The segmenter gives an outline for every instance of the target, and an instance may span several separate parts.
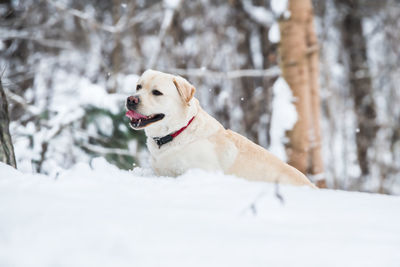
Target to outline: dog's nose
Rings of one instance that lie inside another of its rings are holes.
[[[140,101],[138,97],[133,96],[129,96],[127,99],[127,105],[128,107],[132,107],[132,108],[136,106],[139,102]]]

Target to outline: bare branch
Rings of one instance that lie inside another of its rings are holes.
[[[259,6],[255,6],[253,5],[251,0],[243,0],[242,3],[243,10],[245,11],[249,18],[258,24],[259,24],[267,28],[271,27],[275,20],[273,13],[269,10],[264,7]]]
[[[177,9],[179,8],[180,2],[175,6],[171,7],[167,7],[165,10],[163,21],[162,21],[158,38],[157,47],[156,45],[155,50],[152,55],[149,61],[149,68],[154,68],[155,65],[161,51],[163,43],[163,39],[164,39],[166,33],[171,26],[176,10]]]
[[[91,144],[87,143],[85,144],[81,144],[81,147],[85,148],[91,151],[96,153],[105,155],[108,154],[113,154],[125,156],[133,156],[132,152],[131,152],[128,150],[116,148],[108,148],[100,146],[98,146]]]
[[[154,13],[159,8],[159,4],[156,4],[140,13],[135,15],[129,21],[125,17],[121,17],[119,21],[114,25],[106,25],[99,22],[94,18],[90,15],[82,11],[72,8],[70,8],[63,4],[59,2],[50,0],[45,0],[49,3],[56,7],[58,10],[66,12],[68,14],[78,18],[88,23],[97,28],[110,33],[120,33],[135,25],[136,24],[141,22],[148,18],[150,13]]]
[[[273,68],[258,70],[260,69],[246,69],[227,71],[228,72],[214,71],[210,70],[201,68],[195,69],[181,69],[175,68],[163,69],[166,71],[174,73],[180,75],[195,77],[209,77],[225,79],[235,79],[243,77],[275,77],[279,76],[281,72],[279,67],[271,67]]]
[[[0,30],[0,39],[22,39],[31,40],[36,42],[44,46],[56,48],[67,49],[72,49],[73,47],[72,43],[62,40],[47,39],[44,37],[39,36],[35,31],[35,33],[26,31],[4,30]]]
[[[283,197],[281,193],[280,194],[280,190],[279,186],[280,186],[278,179],[275,183],[275,195],[278,200],[279,200],[282,205],[284,205],[285,202]]]

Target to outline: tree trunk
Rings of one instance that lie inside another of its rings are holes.
[[[16,168],[16,164],[13,146],[10,133],[9,132],[9,126],[8,105],[7,100],[2,86],[1,79],[0,82],[0,161],[10,165]]]
[[[110,93],[115,93],[117,92],[118,84],[118,75],[121,70],[122,54],[122,48],[120,34],[118,32],[113,35],[114,46],[111,53],[111,64],[113,81],[112,86],[108,91]],[[121,0],[113,0],[112,3],[112,13],[113,25],[116,25],[120,19],[121,15],[120,8],[121,10]]]
[[[339,0],[341,10],[344,15],[342,22],[342,39],[344,48],[346,55],[349,68],[349,81],[350,91],[353,98],[355,111],[357,122],[356,140],[358,161],[360,166],[362,177],[367,177],[370,173],[370,164],[367,153],[369,147],[373,146],[377,130],[376,117],[376,108],[373,95],[372,83],[368,63],[366,45],[366,41],[363,33],[361,7],[358,0]]]
[[[291,13],[290,19],[280,19],[279,24],[281,35],[281,40],[279,48],[280,60],[280,66],[282,71],[282,75],[291,89],[293,94],[296,99],[295,103],[298,116],[298,119],[293,129],[288,133],[289,141],[287,148],[288,159],[289,164],[306,174],[308,167],[308,155],[310,147],[309,134],[309,129],[311,121],[310,114],[310,101],[309,78],[308,64],[306,58],[307,49],[306,38],[306,27],[311,7],[309,0],[296,0],[294,1],[289,1],[289,10]]]
[[[317,185],[321,187],[325,187],[325,181],[322,176],[324,171],[321,150],[320,115],[320,102],[318,78],[319,74],[319,70],[318,63],[319,59],[318,50],[318,43],[313,24],[313,12],[311,0],[290,0],[288,8],[291,14],[289,19],[281,18],[279,24],[281,35],[281,39],[279,47],[280,65],[283,77],[289,85],[296,100],[295,104],[298,116],[298,119],[293,129],[288,132],[289,142],[287,146],[288,162],[293,166],[305,174],[308,172],[318,177]]]
[[[310,5],[311,9],[311,13],[308,18],[306,31],[307,45],[309,80],[311,95],[311,125],[310,168],[310,172],[313,176],[318,187],[322,188],[326,188],[326,182],[324,174],[324,167],[321,149],[322,144],[321,137],[320,114],[320,110],[319,77],[319,49],[318,40],[315,31],[314,26],[312,6]]]
[[[244,129],[246,133],[246,137],[254,142],[259,143],[257,130],[261,113],[259,99],[254,98],[254,89],[262,85],[262,80],[258,77],[243,77],[238,79],[237,83],[242,90],[241,97],[237,99],[243,111],[243,119]],[[238,32],[242,34],[242,38],[239,38],[237,50],[244,61],[240,68],[247,69],[252,69],[254,67],[251,61],[250,41],[251,27],[257,27],[249,23],[243,10],[241,2],[237,1],[236,3],[235,26]]]

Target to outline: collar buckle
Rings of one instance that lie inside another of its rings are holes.
[[[153,140],[155,141],[159,148],[163,145],[167,143],[172,141],[173,140],[173,136],[171,135],[167,135],[163,137],[154,137]]]

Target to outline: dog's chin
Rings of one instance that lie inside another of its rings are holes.
[[[144,129],[146,127],[161,120],[165,117],[165,115],[161,113],[154,114],[147,116],[137,112],[137,111],[132,110],[128,110],[126,114],[126,116],[130,119],[130,123],[129,124],[133,129],[138,130]]]

